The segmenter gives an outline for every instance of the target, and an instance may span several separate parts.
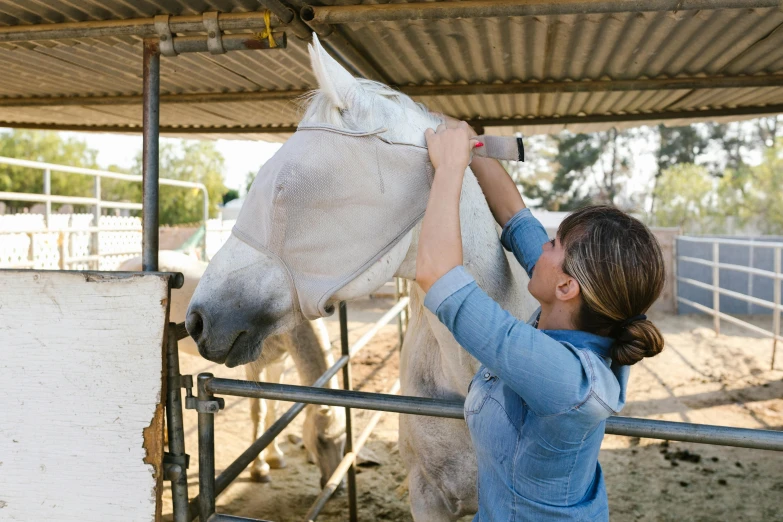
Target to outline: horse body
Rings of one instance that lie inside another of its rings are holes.
[[[286,358],[290,355],[302,382],[308,384],[314,382],[333,362],[329,335],[323,320],[300,323],[291,331],[265,339],[261,358],[244,365],[246,380],[280,383],[285,367]],[[305,410],[303,438],[310,460],[318,465],[321,471],[321,485],[326,482],[342,459],[345,437],[344,409],[309,405]],[[208,264],[179,252],[163,250],[159,254],[159,270],[171,272],[181,272],[184,277],[183,287],[172,292],[169,318],[170,322],[179,323],[185,321],[188,306]],[[250,399],[251,440],[255,440],[276,421],[278,400]],[[270,470],[285,467],[284,455],[276,438],[271,445],[262,451],[251,466],[251,477],[258,482],[269,482]],[[178,342],[179,351],[192,355],[199,355],[198,347],[190,336]],[[122,271],[142,271],[142,257],[137,257],[124,261],[117,269]],[[330,381],[329,386],[337,389],[336,377]]]
[[[198,342],[202,354],[213,360],[233,365],[258,356],[254,343],[246,340],[289,330],[297,321],[292,291],[284,268],[279,261],[232,236],[213,260],[193,299],[187,320],[188,330]],[[409,487],[412,513],[416,521],[453,521],[477,510],[476,475],[478,467],[465,421],[420,416],[400,415],[399,451],[409,472]],[[424,145],[424,131],[442,122],[405,96],[381,84],[354,78],[326,54],[315,37],[311,57],[319,88],[310,101],[302,123],[324,123],[353,130],[368,131],[384,127],[384,137],[396,142]],[[410,301],[411,317],[401,356],[400,376],[401,394],[464,401],[470,381],[480,364],[462,349],[438,319],[423,306],[424,293],[414,284]],[[499,241],[497,228],[475,177],[468,168],[463,186],[460,205],[464,264],[484,290],[515,316],[528,318],[536,304],[526,291],[527,277],[517,263],[510,263]],[[367,295],[395,276],[414,280],[418,225],[366,271],[335,293],[331,301],[349,300]],[[328,256],[329,252],[311,252],[315,256]]]

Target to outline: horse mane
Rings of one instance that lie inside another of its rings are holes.
[[[423,134],[426,129],[441,124],[443,120],[428,110],[423,104],[414,102],[410,97],[383,84],[372,80],[357,78],[354,86],[346,95],[348,109],[337,108],[328,93],[319,89],[311,91],[300,98],[299,103],[305,111],[300,123],[325,123],[341,128],[367,132],[382,128],[388,129],[383,135],[390,140],[411,143],[412,136],[421,136],[421,142],[423,146]],[[380,97],[392,101],[403,110],[404,117],[399,120],[399,114],[390,114],[377,103]]]

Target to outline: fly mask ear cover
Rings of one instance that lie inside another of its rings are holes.
[[[301,127],[260,170],[246,198],[232,233],[251,247],[273,256],[287,270],[295,297],[294,302],[305,318],[310,320],[332,314],[333,309],[326,304],[334,294],[384,255],[422,219],[426,208],[434,173],[426,147],[391,143],[377,136],[380,131],[361,133],[325,126]]]

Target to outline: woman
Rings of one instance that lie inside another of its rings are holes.
[[[464,172],[470,160],[470,148],[478,145],[468,124],[452,122],[426,134],[430,157],[436,171],[419,241],[416,281],[427,293],[424,305],[446,325],[460,344],[483,364],[470,384],[464,413],[477,454],[479,510],[474,521],[608,520],[608,503],[598,455],[605,428],[605,419],[623,408],[630,365],[660,352],[664,346],[660,332],[643,314],[659,296],[665,280],[661,249],[651,232],[637,220],[616,209],[605,206],[584,208],[566,217],[552,241],[524,204],[515,185],[498,161],[475,157],[471,164],[497,223],[503,227],[501,241],[530,275],[528,290],[542,305],[528,324],[514,318],[481,290],[463,266],[458,204]]]

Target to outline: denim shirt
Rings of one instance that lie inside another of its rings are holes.
[[[532,324],[538,313],[528,323],[519,320],[503,309],[482,290],[462,266],[458,266],[439,279],[427,293],[425,304],[448,328],[462,347],[483,364],[471,382],[463,410],[477,456],[479,509],[474,521],[609,520],[605,485],[598,457],[607,418],[624,407],[629,367],[611,364],[610,351],[612,339],[581,331],[567,330],[537,330]],[[527,208],[512,218],[503,229],[501,241],[515,256],[530,276],[548,238],[544,229]]]

